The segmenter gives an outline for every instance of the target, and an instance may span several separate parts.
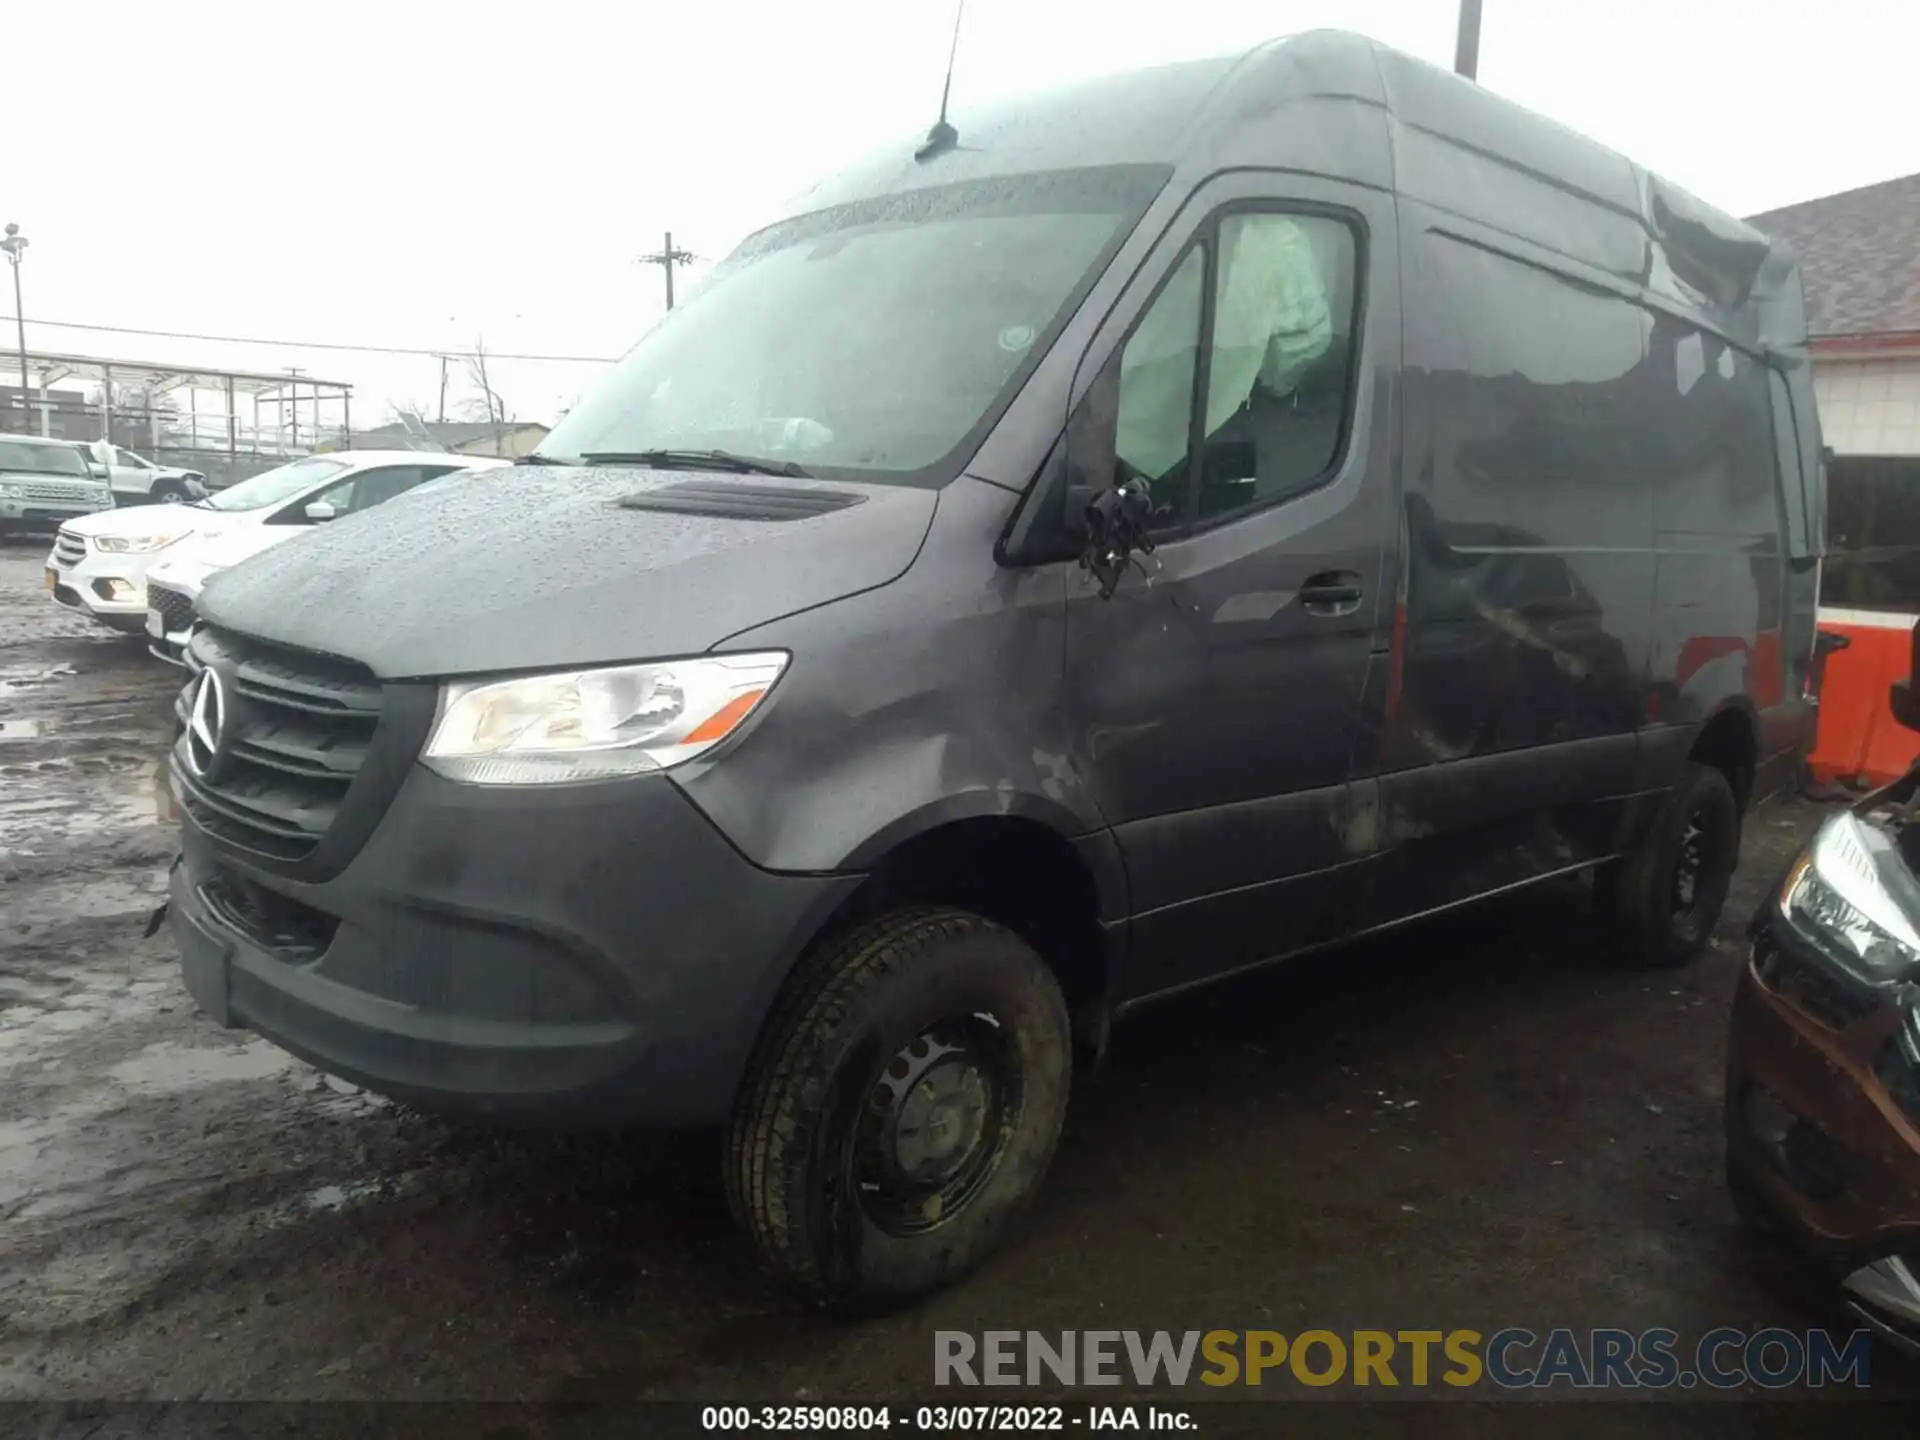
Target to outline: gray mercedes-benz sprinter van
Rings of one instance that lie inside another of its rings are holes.
[[[1678,965],[1703,945],[1725,896],[1745,806],[1791,773],[1808,738],[1822,480],[1797,269],[1761,236],[1601,148],[1453,76],[1353,36],[1317,33],[953,118],[960,142],[901,143],[807,194],[639,342],[522,466],[444,493],[410,496],[224,572],[207,587],[170,768],[184,823],[169,907],[188,986],[206,1012],[390,1096],[519,1120],[728,1127],[727,1186],[769,1267],[814,1301],[853,1307],[921,1294],[981,1260],[1040,1182],[1061,1131],[1074,1055],[1098,1056],[1115,1016],[1183,988],[1547,877],[1594,869],[1598,904],[1640,963]]]

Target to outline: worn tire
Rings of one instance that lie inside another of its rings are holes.
[[[1072,1068],[1069,1017],[1058,983],[1041,958],[1018,936],[978,916],[953,909],[917,908],[890,913],[827,941],[805,960],[769,1020],[735,1109],[724,1160],[729,1201],[768,1271],[814,1305],[844,1313],[871,1312],[902,1304],[953,1282],[988,1256],[1035,1192],[1051,1160],[1064,1118]],[[875,1220],[862,1137],[885,1093],[890,1066],[937,1025],[978,1025],[982,1016],[993,1029],[986,1041],[1012,1079],[988,1092],[1006,1100],[982,1129],[982,1174],[956,1209],[917,1233],[896,1233]]]
[[[1741,818],[1731,785],[1720,770],[1690,762],[1634,852],[1603,869],[1596,878],[1596,903],[1628,963],[1647,969],[1676,969],[1686,964],[1705,948],[1723,909],[1738,854]],[[1679,905],[1675,888],[1690,826],[1698,826],[1705,846],[1690,905]]]

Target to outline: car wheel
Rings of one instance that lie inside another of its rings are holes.
[[[1070,1086],[1071,1052],[1068,1012],[1058,983],[1038,954],[1019,937],[981,917],[957,910],[916,908],[887,914],[828,941],[804,962],[769,1022],[738,1102],[727,1147],[727,1186],[731,1203],[768,1270],[816,1306],[847,1313],[885,1309],[939,1289],[973,1268],[991,1252],[1040,1185],[1058,1140]]]
[[[1596,878],[1596,902],[1620,941],[1624,959],[1646,969],[1672,969],[1685,965],[1705,948],[1723,909],[1738,854],[1741,823],[1738,805],[1725,774],[1711,767],[1690,762],[1634,852],[1604,868]]]
[[[158,481],[151,489],[151,498],[156,503],[180,503],[190,498],[190,492],[184,482],[172,478]]]

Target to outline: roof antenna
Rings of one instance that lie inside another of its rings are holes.
[[[956,0],[956,16],[948,64],[943,89],[939,117],[922,144],[915,152],[915,160],[923,162],[955,146],[958,141],[958,132],[947,120],[948,101],[954,64],[964,8],[964,0]]]

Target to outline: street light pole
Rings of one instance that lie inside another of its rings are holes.
[[[20,399],[24,434],[26,417],[30,406],[30,384],[24,326],[24,312],[21,297],[20,267],[23,253],[30,242],[21,233],[18,224],[9,222],[5,227],[5,238],[0,240],[0,248],[6,251],[13,273],[19,366],[21,379]]]

